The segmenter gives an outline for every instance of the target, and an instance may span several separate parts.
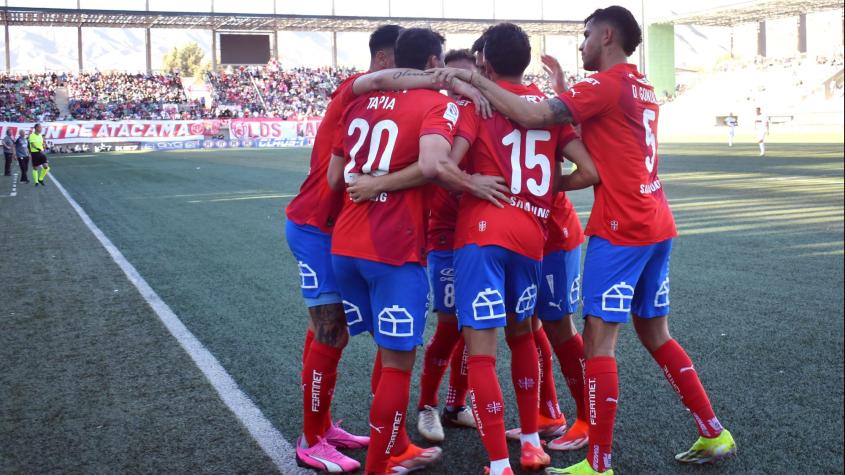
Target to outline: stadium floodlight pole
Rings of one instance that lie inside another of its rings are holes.
[[[4,44],[5,48],[5,68],[7,73],[10,73],[10,39],[8,19],[8,10],[4,16],[5,42]],[[8,9],[8,0],[5,0],[5,5],[7,9]]]

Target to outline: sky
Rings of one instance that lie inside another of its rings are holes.
[[[737,0],[698,0],[694,2],[678,2],[670,0],[617,0],[613,2],[587,0],[576,2],[557,0],[437,0],[428,1],[410,0],[252,0],[248,2],[241,0],[214,0],[214,8],[216,12],[272,13],[275,5],[276,13],[305,14],[331,14],[333,5],[335,14],[340,15],[433,17],[519,19],[580,20],[597,8],[614,3],[627,7],[639,17],[643,8],[648,19],[661,18],[676,13],[685,13],[738,3]],[[122,9],[145,10],[145,0],[8,0],[8,6],[66,8],[76,8],[79,1],[82,8],[95,9]],[[211,11],[211,0],[149,0],[151,11]]]
[[[597,8],[609,4],[591,0],[573,1],[553,0],[334,0],[335,15],[469,18],[573,20],[579,21]],[[76,28],[10,27],[11,63],[12,70],[77,70]],[[693,69],[711,66],[728,54],[733,31],[736,54],[751,58],[756,52],[756,24],[748,24],[733,29],[686,26],[676,26],[676,67]],[[83,28],[83,60],[86,69],[141,71],[145,67],[143,29]],[[279,32],[279,47],[282,63],[286,66],[323,66],[331,64],[331,34],[324,32]],[[274,4],[277,13],[331,15],[333,0],[214,0],[215,12],[273,13]],[[668,0],[610,0],[629,8],[639,19],[643,13],[647,22],[672,16],[739,3],[735,0],[699,0],[695,2],[679,2]],[[199,30],[152,29],[152,69],[162,69],[162,58],[169,48],[195,41],[206,53],[206,58],[211,56],[211,32]],[[65,8],[76,8],[79,1],[82,8],[144,10],[147,0],[7,0],[10,6]],[[811,51],[827,54],[826,48],[841,47],[842,41],[831,41],[827,32],[834,31],[841,35],[841,17],[835,12],[809,16],[808,27]],[[368,67],[367,33],[338,32],[338,64],[362,69]],[[768,22],[769,53],[773,55],[793,55],[797,43],[795,18]],[[572,36],[547,36],[546,52],[558,57],[565,70],[574,71],[577,60],[577,39]],[[149,0],[150,10],[185,11],[211,11],[211,0]],[[476,37],[472,34],[449,34],[446,48],[469,48]],[[6,46],[0,34],[0,52]],[[5,67],[5,60],[0,53],[0,67]],[[636,52],[632,59],[636,63],[639,56]]]

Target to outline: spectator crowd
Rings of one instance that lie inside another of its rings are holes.
[[[341,68],[296,68],[285,71],[274,58],[267,65],[260,67],[245,67],[231,68],[219,73],[207,72],[206,81],[212,88],[213,101],[212,108],[218,116],[229,116],[233,115],[271,117],[286,119],[303,119],[311,117],[320,117],[324,114],[332,92],[344,80],[357,71],[353,69]]]
[[[60,82],[60,77],[55,74],[40,74],[8,75],[2,74],[0,78],[0,121],[11,122],[46,121],[56,120],[59,116],[59,110],[55,103],[55,90]]]
[[[178,73],[154,74],[107,73],[95,72],[81,74],[70,77],[67,83],[70,115],[75,119],[84,120],[149,119],[169,119],[174,118],[172,105],[189,105]]]

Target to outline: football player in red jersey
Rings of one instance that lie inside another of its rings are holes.
[[[404,428],[409,399],[410,381],[416,349],[421,343],[427,309],[427,278],[422,265],[425,249],[424,186],[418,186],[380,194],[364,203],[345,200],[332,237],[333,262],[351,335],[370,332],[381,352],[382,368],[370,412],[371,437],[365,473],[401,473],[422,468],[438,460],[442,452],[438,447],[422,449],[410,443]],[[376,92],[363,95],[353,100],[341,120],[342,148],[336,146],[327,174],[329,182],[335,189],[352,183],[358,175],[368,174],[379,175],[394,173],[414,165],[418,159],[429,156],[448,158],[459,114],[458,106],[441,93],[429,90],[412,90],[403,92]],[[402,31],[396,43],[395,56],[398,67],[422,69],[443,64],[443,37],[428,29],[415,28]]]
[[[349,434],[333,423],[330,414],[330,407],[337,375],[337,367],[348,338],[346,319],[331,264],[330,245],[330,234],[341,205],[342,194],[332,192],[325,180],[337,123],[349,102],[349,97],[342,92],[350,87],[354,77],[341,84],[334,93],[318,132],[312,151],[309,174],[303,183],[298,194],[287,207],[286,236],[288,244],[298,263],[302,291],[310,316],[303,354],[303,434],[297,442],[297,458],[300,463],[311,468],[333,472],[341,472],[358,469],[358,462],[338,452],[336,448],[360,448],[368,445],[368,438]],[[384,25],[370,36],[371,72],[394,67],[394,46],[401,28],[395,25]]]
[[[634,326],[642,343],[651,354],[693,417],[700,437],[689,450],[676,455],[678,462],[707,464],[736,453],[736,445],[730,433],[722,427],[688,355],[669,333],[669,259],[673,239],[677,234],[672,214],[658,176],[657,129],[659,109],[653,88],[644,77],[627,59],[642,41],[641,30],[632,14],[620,6],[597,10],[585,20],[584,40],[580,48],[585,69],[597,72],[554,99],[536,104],[528,104],[491,81],[469,75],[460,70],[437,70],[434,80],[466,79],[480,89],[497,109],[526,127],[572,122],[580,123],[584,141],[593,157],[603,180],[595,188],[595,201],[586,232],[590,237],[584,267],[583,287],[585,324],[585,395],[590,408],[589,447],[587,459],[566,469],[549,469],[549,473],[579,475],[611,472],[611,451],[614,422],[619,394],[615,350],[620,325],[633,315]]]
[[[539,469],[549,464],[550,458],[542,449],[537,427],[539,367],[531,320],[536,305],[545,237],[545,228],[556,188],[573,189],[593,185],[599,179],[588,155],[570,126],[530,130],[516,125],[499,113],[490,120],[480,121],[467,156],[467,168],[481,174],[505,177],[509,195],[505,207],[499,208],[469,195],[461,198],[455,236],[455,279],[457,312],[469,352],[469,383],[472,393],[472,407],[481,437],[491,461],[489,469],[493,475],[512,473],[508,458],[503,415],[504,403],[495,370],[497,329],[503,326],[512,355],[512,380],[516,392],[521,426],[521,465],[527,469]],[[485,72],[493,81],[527,101],[541,101],[545,98],[536,86],[522,86],[522,76],[531,59],[530,45],[527,35],[516,25],[504,23],[485,31],[483,53]],[[430,162],[421,158],[420,162],[426,175],[445,181],[453,174],[461,173],[453,161]],[[557,162],[565,154],[578,164],[578,171],[566,177],[558,177]],[[471,80],[475,72],[465,75]]]

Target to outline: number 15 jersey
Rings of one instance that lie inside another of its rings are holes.
[[[335,142],[334,155],[345,157],[344,178],[348,185],[360,174],[378,176],[397,172],[417,162],[419,155],[419,141],[422,136],[434,134],[442,136],[451,144],[453,140],[455,127],[460,114],[457,105],[444,95],[431,90],[412,90],[401,92],[379,92],[363,95],[349,105],[339,125],[343,143]],[[424,195],[427,187],[422,186],[384,193],[365,203],[354,204],[347,196],[334,228],[332,243],[332,254],[354,257],[398,266],[409,262],[422,263],[424,258],[426,243]]]
[[[499,246],[535,260],[542,260],[546,236],[546,223],[550,215],[555,189],[555,178],[560,150],[577,137],[571,125],[555,126],[544,129],[527,130],[497,112],[490,120],[480,120],[475,139],[465,158],[467,168],[484,175],[503,177],[510,192],[509,201],[504,204],[504,208],[498,208],[487,201],[465,194],[461,198],[455,236],[455,249],[471,244],[482,246]],[[498,80],[501,87],[530,101],[539,102],[546,100],[545,96],[534,84],[527,86]],[[475,112],[467,110],[466,114]]]

